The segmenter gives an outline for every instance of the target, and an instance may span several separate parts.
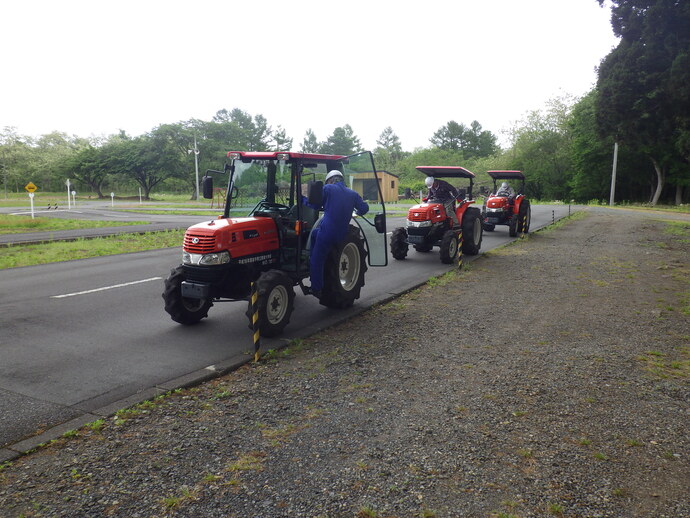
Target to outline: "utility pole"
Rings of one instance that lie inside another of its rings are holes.
[[[614,205],[615,196],[616,176],[617,167],[618,149],[618,144],[616,140],[614,143],[614,150],[613,163],[611,183],[609,205],[612,206]]]
[[[198,159],[199,151],[197,148],[196,134],[194,137],[194,150],[188,150],[188,154],[190,153],[194,153],[195,161],[195,200],[199,201],[199,180],[198,163]]]

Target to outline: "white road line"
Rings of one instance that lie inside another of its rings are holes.
[[[135,281],[104,287],[84,291],[65,294],[59,295],[51,296],[51,298],[63,298],[86,294],[108,290],[148,282],[162,279],[162,277],[155,277],[151,278]]]

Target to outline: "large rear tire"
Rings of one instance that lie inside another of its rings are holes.
[[[192,325],[197,323],[202,319],[208,316],[208,310],[213,305],[211,300],[206,298],[205,299],[185,298],[181,296],[181,284],[185,279],[183,267],[181,265],[176,268],[172,269],[170,275],[164,282],[164,291],[162,294],[165,304],[165,311],[170,314],[172,320],[184,325]]]
[[[351,226],[347,236],[343,241],[332,248],[327,257],[324,267],[324,284],[320,298],[320,304],[330,308],[340,309],[351,307],[360,296],[360,292],[365,283],[364,279],[367,268],[364,241],[357,228]]]
[[[408,253],[407,230],[403,227],[399,227],[394,230],[391,235],[390,242],[391,253],[394,259],[399,260],[404,260]]]
[[[458,239],[454,230],[447,230],[443,235],[440,246],[440,258],[442,263],[447,264],[452,264],[455,260],[458,254]]]
[[[462,222],[463,236],[462,252],[468,255],[477,255],[480,250],[483,237],[483,229],[481,216],[481,212],[476,208],[468,208],[464,213]]]
[[[280,335],[289,322],[292,311],[293,313],[295,296],[292,280],[284,273],[278,270],[270,270],[261,274],[255,283],[258,296],[257,307],[260,336],[273,337]],[[253,317],[252,304],[250,299],[246,314],[249,319],[249,327],[253,330]]]

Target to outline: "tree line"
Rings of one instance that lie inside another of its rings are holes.
[[[528,196],[544,200],[604,201],[609,199],[614,144],[618,145],[616,201],[655,203],[687,203],[690,183],[690,3],[666,0],[612,0],[612,27],[621,42],[599,65],[596,87],[579,99],[566,95],[548,100],[543,107],[526,113],[506,130],[507,146],[498,146],[498,137],[475,120],[467,124],[450,120],[429,137],[429,146],[406,151],[392,127],[384,127],[373,150],[377,168],[398,175],[401,190],[422,191],[424,177],[415,170],[416,165],[461,165],[478,174],[477,184],[488,188],[492,183],[484,171],[495,169],[517,169],[526,172]],[[338,127],[322,141],[310,128],[296,146],[281,125],[271,126],[265,117],[238,109],[220,109],[209,122],[197,119],[160,125],[144,135],[133,137],[121,132],[112,136],[87,139],[56,132],[35,138],[17,134],[13,128],[4,128],[0,135],[0,169],[5,190],[20,192],[29,179],[43,190],[61,191],[67,178],[77,183],[77,188],[102,198],[107,191],[125,192],[139,187],[147,200],[154,191],[195,192],[195,176],[192,152],[196,140],[200,171],[218,168],[228,150],[292,150],[310,153],[351,154],[362,150],[361,142],[349,124]]]

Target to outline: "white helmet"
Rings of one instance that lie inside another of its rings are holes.
[[[327,175],[325,181],[327,184],[329,180],[334,177],[339,176],[342,178],[343,178],[343,176],[341,172],[337,170],[331,170]]]
[[[500,189],[507,189],[509,187],[507,182],[503,182],[501,185]]]
[[[428,188],[431,188],[435,180],[434,179],[432,176],[428,176],[425,180],[425,183]]]

